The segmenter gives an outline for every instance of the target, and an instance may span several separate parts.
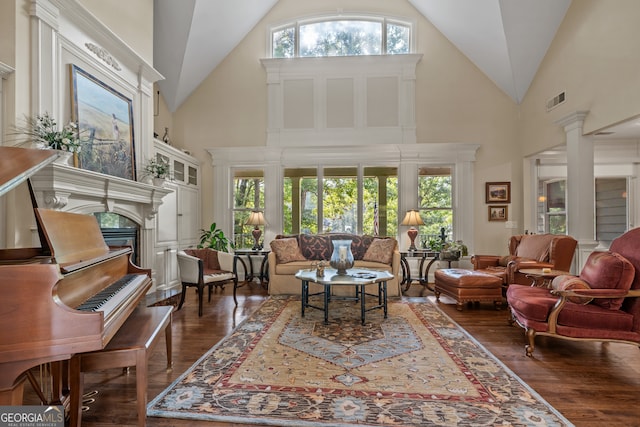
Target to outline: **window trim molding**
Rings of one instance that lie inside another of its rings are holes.
[[[344,20],[360,20],[378,22],[384,27],[387,24],[406,25],[410,28],[409,49],[409,54],[416,53],[417,29],[417,23],[416,19],[399,16],[383,15],[375,14],[364,12],[354,12],[344,13],[340,9],[337,13],[333,13],[309,15],[290,20],[275,23],[266,27],[266,41],[265,56],[269,58],[273,58],[273,33],[289,27],[293,27],[296,34],[295,58],[299,58],[299,26],[327,21]],[[382,48],[386,51],[386,31],[383,27],[383,45]],[[280,59],[294,59],[292,58],[277,58]],[[397,55],[392,53],[390,56]]]
[[[213,217],[220,228],[229,236],[233,228],[231,210],[233,203],[232,185],[233,171],[239,168],[259,168],[264,170],[264,196],[265,202],[264,213],[269,223],[265,231],[264,239],[267,244],[282,230],[283,200],[282,192],[284,176],[283,169],[292,167],[369,166],[383,165],[398,167],[399,213],[417,207],[417,178],[419,166],[433,164],[452,164],[452,190],[454,217],[453,221],[456,240],[462,240],[473,251],[474,221],[474,164],[480,144],[466,143],[425,143],[409,145],[396,144],[364,146],[324,147],[303,147],[291,148],[269,147],[252,147],[250,151],[245,147],[216,147],[207,150],[211,157],[213,169],[213,195],[215,202],[213,208]],[[408,246],[406,233],[400,230],[398,237],[401,247]]]

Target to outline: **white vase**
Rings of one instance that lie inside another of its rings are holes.
[[[57,159],[54,160],[54,163],[71,166],[73,166],[73,153],[68,151],[60,150],[54,150],[58,155]]]
[[[166,178],[160,178],[154,177],[153,180],[153,185],[156,186],[162,187],[164,185],[165,179]]]

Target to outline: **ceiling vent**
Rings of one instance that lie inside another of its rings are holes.
[[[566,99],[565,91],[561,92],[561,93],[550,99],[546,102],[546,109],[548,113],[550,111],[567,100]]]

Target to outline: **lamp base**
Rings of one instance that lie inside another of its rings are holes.
[[[256,226],[252,231],[252,235],[254,239],[254,245],[252,249],[254,250],[258,250],[262,249],[261,245],[259,244],[259,240],[261,236],[262,233],[260,229]]]
[[[414,228],[410,228],[407,232],[408,238],[409,236],[410,242],[409,251],[416,251],[417,249],[415,245],[415,240],[418,234],[418,230]]]

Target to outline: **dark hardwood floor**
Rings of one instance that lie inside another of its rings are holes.
[[[538,336],[533,359],[525,356],[523,330],[507,323],[507,310],[495,311],[490,303],[466,308],[461,313],[456,310],[452,300],[442,297],[440,307],[487,349],[546,400],[577,426],[640,426],[640,405],[637,401],[640,394],[640,348],[622,344],[573,342]],[[167,373],[163,337],[150,358],[148,393],[149,401],[169,385],[205,352],[260,306],[268,294],[256,283],[238,290],[238,308],[234,306],[231,287],[216,291],[210,303],[204,302],[204,316],[197,317],[197,297],[193,288],[189,288],[185,306],[173,316],[173,370]],[[135,391],[135,376],[133,372],[127,375],[120,369],[85,374],[85,390],[99,390],[96,400],[83,415],[83,426],[136,426]],[[241,426],[241,424],[213,423],[148,417],[147,426],[193,427],[198,426]],[[435,300],[432,293],[414,284],[405,297],[414,301]],[[27,383],[25,387],[25,403],[33,402],[35,396]],[[148,296],[149,304],[156,298],[165,298],[166,294]]]

